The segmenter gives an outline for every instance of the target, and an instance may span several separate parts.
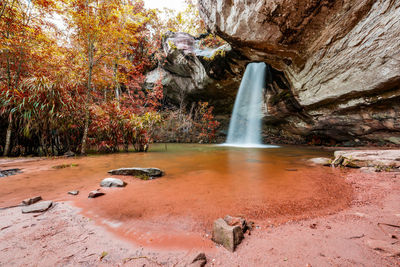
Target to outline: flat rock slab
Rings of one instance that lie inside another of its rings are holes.
[[[51,201],[43,201],[27,206],[23,207],[22,209],[22,213],[35,213],[47,211],[51,206],[52,208],[53,202]]]
[[[22,201],[22,204],[26,205],[30,205],[38,202],[43,199],[42,198],[41,196],[34,196],[36,197],[29,198]]]
[[[379,167],[400,168],[400,150],[351,150],[349,151],[335,151],[334,155],[336,159],[331,163],[336,166],[342,166],[359,168],[364,167]]]
[[[242,228],[238,225],[232,226],[228,225],[226,221],[224,219],[220,218],[215,221],[213,225],[212,240],[216,243],[220,244],[233,253],[239,243],[240,244],[244,237]]]
[[[106,178],[102,180],[100,184],[101,187],[125,187],[126,185],[127,184],[123,181],[119,179],[115,178]]]
[[[74,195],[74,196],[79,194],[79,191],[77,190],[72,190],[74,191],[69,191],[68,194],[73,195]]]
[[[91,191],[88,196],[88,198],[94,198],[105,195],[106,194],[97,190],[93,190],[95,191]]]
[[[108,171],[108,173],[112,174],[113,175],[117,175],[136,176],[145,180],[149,179],[153,179],[155,177],[160,177],[164,175],[163,171],[157,168],[140,168],[134,167],[132,168],[122,168]]]

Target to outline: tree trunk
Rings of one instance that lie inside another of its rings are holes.
[[[84,155],[86,154],[86,145],[88,132],[89,124],[89,108],[87,103],[85,106],[85,119],[84,130],[83,134],[81,150],[81,154]]]
[[[91,37],[89,33],[88,35],[88,70],[87,91],[87,97],[85,105],[84,131],[82,139],[81,154],[84,155],[86,154],[86,150],[87,140],[89,125],[90,114],[89,107],[91,92],[91,84],[92,76],[94,61],[93,62],[94,54],[94,42]]]
[[[115,87],[115,97],[118,101],[120,100],[120,96],[121,90],[117,75],[118,71],[118,67],[117,63],[114,63],[113,66],[113,76]]]
[[[10,114],[8,127],[7,128],[6,137],[6,141],[3,156],[8,156],[9,152],[11,139],[12,127],[12,115]]]

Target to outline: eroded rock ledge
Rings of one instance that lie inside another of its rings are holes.
[[[298,112],[285,112],[285,108],[277,108],[280,113],[278,127],[292,134],[304,137],[313,135],[329,137],[337,141],[376,141],[400,144],[400,108],[399,104],[400,90],[400,22],[400,5],[399,1],[381,0],[336,0],[332,1],[324,0],[289,0],[248,1],[240,0],[219,1],[199,0],[199,6],[201,15],[210,29],[230,43],[233,48],[252,61],[263,61],[269,64],[277,71],[282,72],[288,84],[289,90],[299,105]],[[280,98],[275,93],[275,101],[267,101],[269,110],[273,116],[278,115],[276,105],[287,106],[287,102],[284,97]]]

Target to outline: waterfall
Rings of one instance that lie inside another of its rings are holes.
[[[232,115],[229,127],[228,136],[225,145],[230,146],[257,147],[262,146],[261,134],[262,120],[262,115],[263,93],[266,83],[267,67],[266,63],[250,63],[246,69],[236,98]]]

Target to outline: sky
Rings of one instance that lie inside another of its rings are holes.
[[[185,8],[184,0],[144,0],[145,3],[145,7],[150,8],[157,8],[161,9],[165,7],[167,8],[174,9],[178,11],[183,11]]]
[[[184,0],[144,0],[146,8],[150,8],[155,9],[155,8],[162,9],[166,7],[167,8],[175,10],[179,12],[180,11],[184,11],[186,6]],[[61,16],[57,15],[58,14],[53,14],[53,18],[49,18],[50,21],[56,24],[59,29],[64,31],[65,29],[66,31],[66,27],[62,20]]]

